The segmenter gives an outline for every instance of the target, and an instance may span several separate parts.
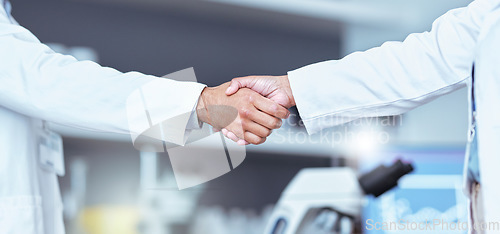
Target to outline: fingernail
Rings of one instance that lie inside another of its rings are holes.
[[[239,140],[238,140],[237,144],[240,145],[245,145],[246,143],[246,141],[241,139]]]
[[[232,90],[232,87],[231,86],[226,89],[226,94],[230,94]]]

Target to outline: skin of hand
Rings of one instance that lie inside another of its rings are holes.
[[[251,76],[235,78],[231,81],[229,86],[226,91],[226,95],[232,95],[242,88],[249,88],[258,93],[269,99],[274,101],[279,104],[287,108],[295,106],[295,102],[287,75],[282,76]],[[235,135],[231,132],[223,129],[223,134],[227,137],[234,140],[238,140]],[[247,144],[249,143],[243,142]]]
[[[210,124],[216,129],[222,129],[225,136],[239,143],[237,144],[262,144],[274,129],[280,128],[282,123],[281,118],[287,118],[290,114],[288,110],[282,106],[266,98],[254,91],[243,88],[229,97],[225,93],[229,86],[229,82],[219,86],[206,88],[202,91],[197,107],[197,114],[200,121]]]
[[[226,95],[232,95],[242,88],[248,88],[266,97],[287,108],[295,106],[295,102],[287,75],[282,76],[251,76],[235,78],[230,82],[230,86],[226,91]]]

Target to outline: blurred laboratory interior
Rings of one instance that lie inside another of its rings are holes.
[[[367,230],[364,220],[409,220],[418,222],[424,219],[438,218],[452,222],[466,219],[465,199],[461,192],[462,171],[467,129],[467,91],[462,89],[403,115],[361,120],[328,130],[328,135],[307,135],[295,110],[291,118],[262,145],[246,147],[246,160],[231,172],[204,184],[183,190],[177,189],[168,154],[140,152],[133,147],[129,136],[92,132],[55,125],[51,127],[63,135],[66,175],[59,178],[64,204],[65,225],[68,234],[171,234],[251,234],[264,233],[278,201],[293,178],[304,168],[348,168],[358,176],[382,165],[389,166],[399,159],[413,164],[414,171],[400,179],[397,187],[377,197],[370,195],[360,197],[361,210],[341,232],[384,233],[384,230]],[[409,33],[429,30],[433,20],[450,9],[467,5],[470,1],[462,0],[174,0],[12,0],[13,15],[19,23],[30,30],[42,41],[58,52],[72,55],[81,60],[92,60],[124,72],[135,71],[160,76],[193,66],[199,82],[215,86],[237,77],[249,75],[280,75],[297,68],[320,61],[338,59],[352,52],[365,50],[389,40],[403,40]],[[328,174],[311,183],[335,189],[348,182]],[[320,189],[305,186],[308,193]],[[303,228],[301,233],[330,233],[309,231]]]

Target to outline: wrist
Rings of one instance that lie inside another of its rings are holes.
[[[196,113],[199,121],[209,124],[210,124],[210,120],[207,108],[207,102],[210,98],[209,99],[210,93],[210,88],[204,88],[199,97],[196,109]]]

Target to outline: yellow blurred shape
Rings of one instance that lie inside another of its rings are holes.
[[[137,225],[139,221],[139,212],[136,207],[118,206],[97,206],[95,207],[90,207],[83,210],[80,215],[79,220],[82,226],[88,234],[137,234]]]

